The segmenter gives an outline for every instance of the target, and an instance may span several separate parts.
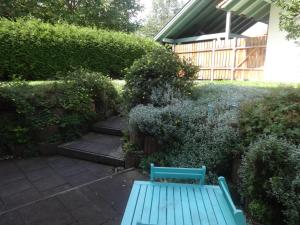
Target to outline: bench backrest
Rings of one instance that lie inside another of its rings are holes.
[[[184,179],[199,180],[201,185],[204,185],[205,181],[206,167],[202,165],[202,168],[182,168],[162,167],[155,167],[154,164],[151,164],[150,174],[150,178],[152,182],[156,179],[167,178],[180,179]]]
[[[247,225],[245,217],[242,211],[243,210],[238,210],[235,206],[232,200],[231,196],[229,192],[228,186],[224,177],[218,177],[219,185],[222,191],[228,205],[229,205],[231,212],[232,213],[234,218],[237,225]]]

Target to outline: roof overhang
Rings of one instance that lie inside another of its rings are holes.
[[[270,1],[268,0],[222,0],[217,6],[217,8],[232,12],[238,15],[244,16],[248,18],[252,18],[258,21],[264,22],[268,20],[268,18],[270,11]]]
[[[174,43],[186,38],[191,38],[191,40],[204,35],[217,34],[221,34],[225,31],[226,15],[226,11],[233,11],[233,14],[231,18],[231,33],[234,35],[239,35],[260,20],[262,22],[269,13],[270,5],[262,0],[228,0],[224,1],[216,0],[190,0],[180,11],[179,13],[175,15],[171,21],[166,24],[163,28],[154,38],[157,41]],[[240,7],[245,10],[241,11],[246,13],[239,14]],[[240,2],[247,3],[240,6]],[[259,10],[257,14],[255,14],[255,10]],[[251,15],[254,13],[256,16],[246,16]],[[250,4],[250,2],[255,2],[255,4]],[[251,9],[246,9],[248,5]],[[258,4],[257,2],[263,2]],[[238,6],[234,5],[238,4]]]

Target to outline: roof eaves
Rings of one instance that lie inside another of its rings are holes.
[[[178,21],[188,13],[191,8],[194,8],[192,7],[200,1],[198,0],[189,0],[184,7],[170,20],[161,30],[154,38],[155,41],[162,41],[164,35],[172,29],[172,28],[177,22]]]

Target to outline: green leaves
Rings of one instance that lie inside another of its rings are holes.
[[[7,153],[12,154],[13,149],[19,145],[27,146],[34,145],[41,142],[47,142],[52,140],[59,141],[70,139],[81,134],[88,125],[97,118],[100,119],[110,115],[116,111],[119,103],[119,97],[117,92],[112,84],[110,79],[99,73],[80,70],[68,74],[65,80],[54,82],[36,82],[32,83],[26,82],[14,82],[0,83],[0,117],[3,118],[0,122],[0,156],[3,150]]]
[[[86,28],[63,24],[59,24],[53,25],[36,20],[18,20],[15,22],[4,19],[0,19],[0,47],[1,51],[0,58],[0,80],[12,80],[15,75],[26,80],[43,80],[47,79],[54,80],[57,73],[65,73],[81,67],[93,71],[106,73],[115,78],[122,76],[124,69],[130,66],[134,61],[153,49],[160,48],[159,44],[151,40],[119,32],[115,32],[91,28]]]
[[[299,190],[295,189],[294,183],[296,185],[300,172],[300,150],[299,146],[294,145],[283,139],[279,139],[274,136],[263,136],[250,145],[249,149],[244,158],[241,168],[242,188],[244,197],[246,197],[249,202],[249,210],[253,219],[260,224],[267,225],[279,225],[283,224],[294,225],[299,224],[300,220],[300,215],[298,210],[300,206],[300,199]]]
[[[282,9],[282,11],[280,15],[280,28],[285,31],[288,32],[287,38],[290,39],[295,39],[300,38],[300,24],[297,24],[296,20],[296,16],[300,15],[300,1],[298,0],[272,0],[273,3]]]
[[[243,104],[241,112],[240,122],[241,130],[246,145],[254,141],[259,136],[272,134],[278,137],[286,139],[293,143],[298,144],[300,143],[300,132],[299,128],[300,120],[300,104],[299,106],[300,98],[300,93],[299,88],[279,88],[274,90],[271,94],[266,95],[263,99],[249,102]]]
[[[61,0],[45,0],[41,1],[37,0],[1,0],[0,17],[5,17],[11,19],[15,19],[21,17],[32,17],[40,19],[45,22],[56,23],[66,22],[71,24],[109,29],[120,31],[129,32],[134,31],[138,25],[138,21],[134,21],[133,18],[141,8],[137,0],[92,0],[94,1],[86,0],[67,0],[69,1]]]
[[[151,102],[150,97],[153,90],[159,88],[164,89],[168,84],[173,89],[182,94],[186,94],[191,91],[193,80],[195,79],[197,68],[188,62],[181,59],[170,51],[163,48],[157,48],[147,54],[141,58],[136,60],[130,68],[126,70],[125,81],[126,79],[125,94],[129,108],[138,104],[146,104]]]

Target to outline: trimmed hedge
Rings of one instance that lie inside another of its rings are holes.
[[[36,20],[24,20],[20,19],[15,22],[2,18],[0,21],[0,80],[11,80],[16,77],[27,80],[38,80],[53,79],[58,72],[66,72],[81,67],[93,71],[102,72],[113,77],[121,77],[123,69],[130,67],[134,60],[138,59],[147,52],[157,48],[162,48],[159,44],[151,40],[119,32],[115,32],[93,28],[86,28],[72,25],[62,24],[53,25]]]
[[[87,72],[80,70],[67,75],[66,80],[59,81],[9,82],[0,83],[0,155],[13,155],[21,157],[38,154],[36,147],[38,143],[55,143],[72,139],[80,135],[85,132],[89,124],[96,120],[102,119],[111,115],[117,112],[120,99],[117,91],[108,78],[98,73],[92,72]]]

